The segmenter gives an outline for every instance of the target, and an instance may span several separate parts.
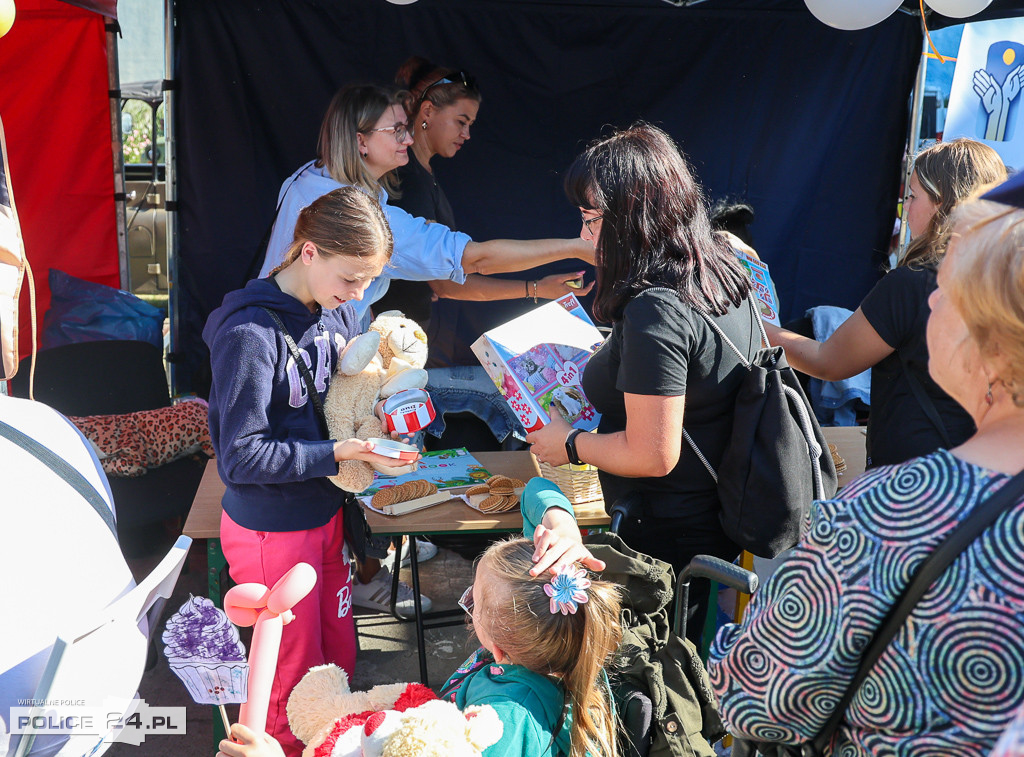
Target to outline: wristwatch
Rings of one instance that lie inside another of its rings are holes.
[[[566,437],[564,444],[567,456],[570,463],[576,465],[583,465],[584,463],[578,457],[575,440],[578,435],[583,432],[583,429],[572,429]]]

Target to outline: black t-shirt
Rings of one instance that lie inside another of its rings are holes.
[[[926,326],[930,310],[926,300],[936,287],[936,271],[932,268],[899,267],[886,274],[869,293],[860,306],[866,319],[884,341],[896,351],[871,368],[871,407],[867,437],[868,460],[871,466],[894,464],[946,447],[942,437],[914,395],[903,362],[931,400],[944,425],[953,447],[966,440],[976,430],[973,421],[964,409],[934,382],[928,372],[928,351],[926,341]]]
[[[451,206],[432,173],[426,170],[411,153],[409,163],[397,169],[401,198],[389,197],[388,204],[401,208],[412,215],[445,225],[457,231]],[[393,309],[402,311],[406,316],[418,322],[428,333],[428,342],[434,341],[431,335],[431,305],[433,298],[432,290],[427,282],[392,279],[387,292],[384,297],[374,303],[373,310],[378,313]]]
[[[625,393],[660,396],[685,396],[684,427],[714,468],[721,462],[731,432],[735,397],[746,370],[736,354],[721,341],[704,319],[671,292],[646,290],[627,304],[622,319],[614,324],[611,335],[589,360],[581,382],[586,395],[602,415],[598,432],[613,433],[626,429]],[[705,515],[716,522],[719,505],[714,481],[684,439],[679,460],[672,472],[661,478],[625,478],[601,472],[600,477],[606,501],[610,503],[632,490],[642,490],[655,513],[662,517],[695,516]],[[750,305],[746,302],[713,319],[740,351],[752,358],[760,347],[760,337]]]

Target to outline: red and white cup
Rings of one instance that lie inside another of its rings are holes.
[[[401,434],[410,434],[425,428],[435,419],[436,413],[429,394],[421,389],[411,389],[398,392],[386,400],[383,407],[387,432],[397,432]]]

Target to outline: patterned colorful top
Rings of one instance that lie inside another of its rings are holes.
[[[730,732],[753,740],[797,743],[816,736],[852,679],[864,649],[918,564],[981,501],[1009,481],[1009,476],[966,463],[941,450],[924,457],[869,471],[840,492],[840,499],[814,503],[809,528],[800,544],[754,598],[741,625],[724,626],[712,646],[708,672]],[[1005,513],[953,563],[920,602],[854,697],[832,753],[836,755],[896,754],[920,757],[988,754],[1024,699],[1024,505],[1023,501]]]

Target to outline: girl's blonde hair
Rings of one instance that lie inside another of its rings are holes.
[[[390,227],[378,201],[364,191],[353,186],[345,186],[321,196],[300,212],[295,225],[293,240],[282,263],[268,275],[273,276],[296,260],[306,242],[312,242],[322,256],[327,258],[339,255],[359,257],[372,257],[381,253],[389,261],[393,250],[393,237]]]
[[[524,538],[495,543],[482,556],[481,563],[497,577],[494,597],[487,597],[487,632],[498,647],[506,652],[511,660],[539,674],[559,677],[572,707],[571,757],[590,755],[617,756],[616,726],[607,688],[603,681],[602,670],[611,660],[621,641],[619,586],[609,582],[594,580],[587,592],[590,601],[580,604],[576,614],[550,613],[548,597],[542,588],[552,579],[547,571],[536,577],[531,576],[533,544]]]
[[[963,204],[954,213],[951,220],[960,235],[954,256],[943,265],[948,267],[945,288],[960,314],[983,356],[999,358],[1007,374],[999,376],[1018,407],[1024,408],[1024,210],[989,201],[975,200]]]
[[[319,136],[317,166],[325,168],[335,181],[360,187],[376,197],[382,187],[392,195],[397,185],[391,172],[377,180],[360,155],[357,133],[369,134],[386,110],[394,105],[401,105],[404,110],[407,93],[374,85],[353,85],[344,87],[335,94],[329,105],[322,122]]]
[[[980,142],[965,138],[959,138],[946,142],[940,142],[921,151],[915,159],[914,172],[921,186],[936,206],[936,211],[924,232],[910,242],[899,265],[904,266],[933,265],[940,260],[945,251],[945,239],[944,232],[949,215],[958,204],[966,199],[980,186],[1004,180],[1006,176],[1006,167],[995,150]]]

